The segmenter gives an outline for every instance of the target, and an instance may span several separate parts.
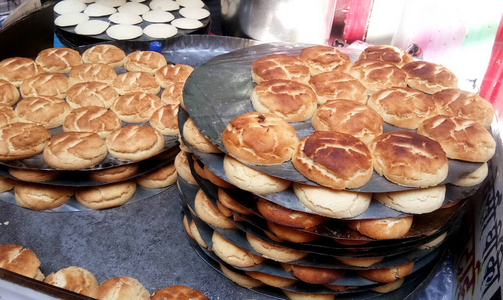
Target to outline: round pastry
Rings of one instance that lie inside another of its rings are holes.
[[[45,277],[39,268],[40,266],[40,262],[36,255],[32,250],[25,248],[23,250],[23,246],[19,245],[9,244],[0,245],[0,268],[2,268],[21,275],[41,281]]]
[[[151,116],[149,120],[149,124],[160,132],[164,135],[175,136],[179,136],[178,117],[179,104],[166,104],[155,111]]]
[[[115,100],[110,109],[115,112],[120,119],[125,122],[132,123],[142,123],[148,121],[156,110],[162,107],[162,103],[160,98],[153,94],[142,92],[130,92],[122,95],[117,99]]]
[[[282,289],[282,292],[289,298],[287,299],[296,300],[333,300],[335,296],[334,294],[325,294],[296,292]]]
[[[214,230],[212,237],[212,242],[213,246],[212,249],[217,256],[225,262],[232,266],[239,267],[250,267],[263,262],[266,259],[245,250],[237,246],[230,242],[225,239]]]
[[[389,283],[388,283],[375,287],[371,288],[372,291],[380,293],[387,293],[395,290],[399,288],[403,283],[405,279],[406,278],[401,278]]]
[[[69,86],[72,86],[77,83],[94,81],[101,82],[111,85],[117,76],[114,68],[106,64],[102,63],[84,63],[79,65],[72,67],[69,73]]]
[[[24,80],[20,86],[20,92],[23,98],[33,96],[52,96],[64,99],[68,88],[68,78],[62,74],[52,73],[40,73]]]
[[[102,63],[107,64],[114,68],[121,67],[124,63],[125,55],[124,51],[116,46],[108,44],[102,44],[100,45],[96,45],[86,50],[82,55],[82,59],[84,63]]]
[[[245,271],[246,274],[251,277],[255,279],[260,281],[269,286],[280,287],[284,287],[293,285],[298,281],[290,278],[286,278],[269,274],[267,273],[256,271]]]
[[[138,71],[147,72],[154,75],[158,69],[168,64],[167,63],[166,58],[160,53],[153,51],[135,51],[126,56],[124,63],[124,66],[127,71]]]
[[[52,168],[66,170],[78,170],[93,167],[102,161],[107,155],[107,147],[105,143],[98,134],[87,132],[64,132],[52,136],[43,153],[44,162]]]
[[[31,77],[44,72],[41,66],[33,60],[28,58],[22,57],[13,57],[11,58],[7,58],[1,61],[0,62],[0,79],[8,81],[16,87],[19,87],[24,80]]]
[[[71,68],[82,63],[82,58],[78,51],[68,48],[48,48],[41,51],[37,56],[35,61],[40,65],[45,72],[54,73],[68,73]]]
[[[198,217],[205,222],[210,224],[221,228],[234,229],[237,227],[224,215],[211,203],[209,199],[203,191],[200,188],[196,195],[194,204],[194,208]]]
[[[286,190],[291,185],[290,181],[269,175],[251,168],[245,165],[228,155],[224,157],[223,165],[224,171],[227,178],[230,182],[239,188],[248,191],[259,194],[275,193]]]
[[[222,179],[215,174],[206,166],[204,166],[203,171],[204,178],[205,178],[214,184],[219,187],[231,189],[229,188],[235,188],[235,186],[228,182]]]
[[[436,93],[431,96],[437,107],[438,114],[464,118],[473,120],[481,124],[486,128],[490,127],[494,117],[495,111],[493,105],[483,98],[476,94],[458,89],[445,89]]]
[[[134,180],[125,181],[90,187],[80,189],[75,192],[75,197],[79,203],[89,208],[97,210],[98,209],[104,209],[122,205],[129,201],[134,195],[136,191],[136,184]]]
[[[438,185],[430,188],[418,189],[380,193],[374,193],[373,197],[380,202],[398,211],[414,214],[420,214],[432,212],[440,208],[444,202],[446,191],[445,185]]]
[[[405,264],[393,267],[378,269],[358,270],[358,274],[370,280],[378,282],[387,283],[393,282],[398,279],[402,278],[408,275],[412,270],[415,262],[410,262]]]
[[[155,170],[148,173],[142,175],[136,178],[137,183],[143,187],[152,188],[164,188],[175,183],[177,179],[177,175],[176,170],[174,164],[168,164]]]
[[[59,98],[50,96],[36,96],[34,97],[27,97],[21,100],[17,105],[15,111],[18,117],[19,122],[30,122],[42,125],[46,128],[49,129],[61,126],[71,110],[70,106],[63,100]]]
[[[109,182],[109,183],[122,181],[129,178],[134,175],[137,171],[139,167],[139,163],[134,163],[111,168],[99,170],[95,170],[88,172],[89,179],[103,182]]]
[[[225,276],[226,276],[231,280],[241,286],[251,289],[257,287],[264,285],[261,281],[254,279],[246,275],[245,275],[232,271],[221,264],[220,267]]]
[[[327,100],[342,99],[354,100],[363,104],[367,103],[368,95],[365,86],[356,78],[348,74],[338,71],[332,71],[330,72],[326,72],[315,75],[310,78],[308,83],[316,94],[318,99],[318,104],[323,105]]]
[[[17,181],[8,177],[2,176],[0,176],[0,193],[2,193],[11,190],[15,187]]]
[[[298,56],[299,59],[305,62],[308,66],[310,70],[310,75],[315,75],[320,73],[327,72],[335,70],[343,72],[347,72],[351,66],[351,62],[348,56],[337,49],[333,47],[321,45],[316,46],[308,47],[301,50],[300,54]]]
[[[303,258],[309,254],[309,253],[271,244],[264,241],[246,232],[246,237],[253,249],[259,253],[264,257],[275,261],[282,262],[288,262],[298,260]]]
[[[115,78],[113,82],[113,86],[116,90],[119,95],[131,92],[141,92],[150,93],[156,95],[160,92],[160,86],[155,80],[154,76],[149,73],[145,72],[136,71],[134,72],[127,72],[119,75]]]
[[[60,206],[68,201],[74,193],[74,189],[67,187],[62,187],[47,185],[24,182],[19,182],[14,188],[16,203],[20,206],[34,210],[44,210],[53,209]]]
[[[142,126],[134,124],[112,131],[106,139],[106,144],[111,155],[120,160],[127,161],[141,161],[159,154],[164,149],[165,143],[164,138],[160,132],[147,125],[142,125]]]
[[[402,70],[407,74],[407,84],[411,87],[426,93],[433,94],[447,88],[458,88],[458,78],[449,70],[441,65],[425,61],[413,61],[402,66]]]
[[[34,170],[30,169],[22,169],[14,168],[10,167],[8,170],[9,174],[13,176],[13,177],[22,181],[31,182],[40,182],[47,181],[55,179],[61,175],[61,172],[57,171]]]
[[[13,105],[19,100],[20,96],[19,92],[16,87],[11,83],[8,81],[1,79],[0,80],[0,104],[5,105],[11,106]]]
[[[377,45],[367,47],[360,55],[358,60],[372,60],[381,61],[389,63],[402,67],[403,65],[413,61],[413,57],[405,51],[399,48],[389,45]]]
[[[323,268],[317,267],[296,265],[292,265],[282,264],[286,271],[292,272],[295,277],[307,283],[314,284],[328,284],[334,281],[343,277],[345,272],[343,270]]]
[[[178,175],[183,178],[183,179],[189,183],[194,185],[198,183],[197,182],[192,175],[187,157],[187,152],[181,151],[180,151],[175,158],[174,164]]]
[[[309,136],[302,139],[295,150],[292,160],[294,167],[307,178],[324,186],[334,189],[357,188],[362,186],[369,181],[373,171],[372,164],[372,157],[371,153],[365,144],[358,139],[348,134],[337,132],[321,131],[317,131]]]
[[[286,226],[303,229],[313,227],[321,224],[327,219],[324,217],[319,215],[306,213],[299,211],[295,211],[269,201],[263,198],[259,197],[257,203],[257,208],[264,218],[273,222]]]
[[[190,233],[199,245],[205,248],[208,248],[208,246],[204,240],[202,238],[196,225],[194,221],[192,220],[189,226]]]
[[[194,123],[190,117],[189,117],[183,126],[183,136],[186,143],[190,145],[203,152],[210,153],[221,153],[220,149],[215,145],[208,140],[199,130]]]
[[[76,108],[84,106],[98,106],[106,108],[110,108],[113,102],[118,98],[118,94],[113,87],[105,83],[99,82],[81,82],[83,83],[78,83],[70,87],[67,91],[67,96],[66,101],[72,108]]]
[[[303,243],[313,241],[321,236],[314,234],[304,231],[297,230],[291,227],[281,225],[267,220],[266,223],[268,228],[274,236],[283,240],[289,241],[295,243]]]
[[[155,77],[158,83],[160,84],[161,88],[167,88],[170,84],[180,82],[185,82],[193,71],[195,69],[189,65],[181,64],[167,64],[159,69],[155,73]]]
[[[245,114],[238,116],[231,120],[222,134],[222,141],[223,145],[230,155],[245,163],[257,165],[277,165],[290,160],[299,141],[297,135],[293,126],[280,117],[270,114],[254,112],[250,112]]]
[[[193,163],[192,165],[195,171],[199,177],[203,179],[207,179],[205,176],[203,168],[195,155],[192,155]]]
[[[183,92],[184,82],[174,82],[176,83],[171,83],[167,84],[161,95],[161,99],[164,104],[179,104],[183,105],[183,98],[182,96]],[[181,107],[185,109],[184,105]]]
[[[296,57],[283,54],[272,54],[255,60],[252,65],[252,78],[255,83],[259,84],[263,81],[274,79],[284,79],[297,81],[303,83],[307,83],[310,76],[310,70],[306,63]]]
[[[97,288],[99,284],[97,280],[93,274],[89,271],[85,269],[74,266],[69,267],[50,274],[44,279],[44,282],[55,286],[81,294],[88,296],[90,296],[92,291]]]
[[[121,128],[122,124],[120,120],[114,112],[103,107],[93,106],[82,107],[73,109],[66,117],[63,123],[63,129],[66,133],[67,131],[86,132],[92,132],[97,133],[100,137],[104,139],[114,130]]]
[[[382,134],[374,139],[369,146],[373,156],[374,169],[379,174],[386,177],[390,181],[400,185],[420,188],[439,185],[447,176],[448,172],[448,160],[446,155],[440,144],[434,140],[425,136],[413,132],[405,131],[396,131]]]
[[[127,299],[131,298],[131,295],[135,295],[135,299],[140,300],[150,300],[150,295],[147,289],[137,280],[133,278],[129,277],[114,277],[109,279],[108,279],[102,283],[91,293],[91,297],[98,299],[118,300]]]
[[[361,257],[357,258],[353,257],[342,257],[336,256],[336,259],[343,263],[344,264],[351,266],[362,267],[369,267],[376,263],[377,263],[383,260],[384,258],[383,256],[377,257]]]
[[[293,189],[300,202],[308,209],[318,214],[333,218],[350,218],[362,214],[369,206],[373,195],[369,193],[353,192],[333,189],[316,186],[294,183],[293,185]]]
[[[189,287],[181,285],[176,286],[172,286],[154,291],[150,299],[151,300],[184,300],[188,299],[193,300],[208,300],[210,299],[198,290],[189,288]]]
[[[410,88],[404,87],[406,88],[396,88],[382,89],[373,94],[368,100],[367,105],[379,113],[385,122],[389,123],[398,127],[409,129],[415,129],[420,126],[422,121],[437,114],[435,103],[432,99],[421,92]]]
[[[0,128],[0,160],[12,160],[30,157],[42,152],[48,143],[51,137],[51,133],[41,125],[30,123],[17,122],[17,123],[8,124]]]
[[[249,210],[237,202],[222,189],[218,187],[218,199],[221,204],[227,208],[231,210],[239,213],[245,215],[253,215],[253,213]]]
[[[383,118],[375,111],[367,105],[351,100],[339,99],[337,100],[330,100],[326,102],[317,109],[312,119],[312,126],[317,131],[336,131],[349,134],[361,140],[367,145],[377,136],[383,133]]]
[[[316,95],[308,85],[296,81],[280,79],[263,81],[254,88],[251,95],[251,99],[254,109],[260,113],[270,113],[283,118],[288,122],[298,122],[305,121],[311,118],[315,111],[318,103]]]
[[[7,105],[0,104],[0,127],[4,126],[5,125],[13,123],[18,122],[18,118],[16,113],[12,107]]]
[[[448,158],[474,162],[485,162],[489,160],[494,156],[496,149],[496,143],[490,132],[479,123],[472,120],[458,117],[451,117],[443,115],[438,115],[431,118],[424,120],[418,129],[418,133],[426,136],[440,143]]]
[[[412,225],[413,219],[412,215],[406,217],[398,218],[376,219],[349,220],[345,223],[351,228],[358,231],[362,234],[371,238],[379,240],[394,239],[400,238],[406,235]]]
[[[485,163],[484,164],[473,172],[468,174],[453,182],[452,183],[453,185],[460,186],[474,186],[483,182],[487,176],[488,174],[488,165],[489,164]]]
[[[360,81],[365,87],[368,93],[371,94],[383,88],[400,87],[407,87],[407,77],[406,73],[396,66],[392,64],[380,61],[363,60],[355,62],[348,73]]]

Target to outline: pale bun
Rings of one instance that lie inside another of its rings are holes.
[[[253,249],[259,253],[264,257],[275,261],[282,262],[288,262],[298,260],[306,257],[309,253],[288,248],[272,244],[264,241],[246,232],[246,237]]]
[[[203,152],[210,153],[219,153],[222,151],[218,147],[209,141],[199,130],[196,126],[191,118],[189,117],[183,126],[183,137],[186,143],[190,145]]]
[[[91,209],[104,209],[122,205],[131,199],[134,195],[136,191],[136,184],[134,180],[126,181],[104,185],[80,189],[76,191],[75,196],[79,203]]]
[[[435,187],[391,192],[379,193],[374,193],[373,197],[380,202],[389,207],[402,212],[413,214],[420,214],[432,212],[440,208],[444,201],[446,194],[446,185],[433,186]]]
[[[191,172],[189,162],[187,158],[187,152],[181,151],[180,151],[175,158],[174,164],[178,175],[183,178],[183,179],[189,183],[194,185],[198,183],[197,182],[194,178]]]
[[[69,187],[63,187],[33,183],[23,182],[18,182],[14,188],[16,203],[21,206],[27,208],[34,210],[47,210],[56,208],[67,202],[74,194],[74,189]]]
[[[137,50],[127,55],[124,61],[124,66],[127,71],[140,71],[147,72],[154,75],[158,69],[166,65],[167,63],[166,58],[160,53],[153,51],[141,51]]]
[[[67,90],[67,94],[66,101],[72,108],[76,108],[86,106],[97,106],[107,108],[109,108],[118,97],[118,94],[113,87],[103,82],[98,82],[93,81],[87,82],[78,83],[72,86]]]
[[[107,64],[114,68],[121,67],[124,63],[125,55],[124,51],[116,46],[108,44],[97,45],[93,46],[85,51],[82,55],[83,62],[88,63],[102,63]]]
[[[460,186],[474,186],[483,182],[487,176],[488,174],[488,165],[489,164],[485,163],[478,168],[473,172],[468,174],[453,182],[452,183],[453,185]]]
[[[221,259],[232,266],[239,267],[250,267],[254,265],[262,263],[266,259],[245,250],[239,247],[228,241],[221,236],[215,231],[213,234],[212,239],[213,246],[212,249],[215,254]]]
[[[185,82],[193,71],[195,69],[189,65],[183,64],[168,64],[161,67],[155,72],[155,77],[158,83],[160,84],[161,88],[165,88],[169,85],[173,83],[180,82]]]
[[[160,92],[160,86],[155,80],[154,76],[149,73],[145,72],[137,71],[133,71],[120,74],[115,78],[113,82],[113,86],[119,95],[122,95],[131,92],[141,92],[150,93],[156,95]]]
[[[199,190],[196,195],[194,203],[194,208],[198,217],[205,222],[217,227],[231,229],[237,229],[233,222],[228,219],[218,208],[213,205],[206,194],[200,189]]]

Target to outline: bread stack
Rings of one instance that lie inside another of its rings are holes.
[[[465,204],[487,176],[487,163],[495,153],[495,142],[488,130],[494,114],[491,104],[476,95],[457,89],[457,79],[445,67],[427,62],[417,63],[405,51],[389,46],[370,47],[360,53],[324,46],[304,47],[269,44],[255,46],[215,58],[198,68],[190,77],[184,89],[184,110],[179,110],[182,152],[177,156],[178,186],[185,209],[186,229],[197,252],[225,275],[241,285],[293,299],[330,299],[348,292],[357,297],[389,292],[400,298],[425,278],[442,252],[441,242],[455,229]],[[211,77],[209,84],[202,83],[203,78]]]

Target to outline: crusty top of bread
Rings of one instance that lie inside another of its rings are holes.
[[[299,53],[298,58],[305,62],[309,66],[311,75],[319,74],[320,73],[334,70],[338,70],[342,72],[346,72],[350,68],[351,62],[349,56],[335,48],[330,46],[320,45],[308,47],[301,50],[300,55]]]
[[[274,54],[262,57],[254,61],[252,65],[252,77],[254,82],[259,83],[265,80],[278,79],[286,79],[293,80],[305,83],[309,80],[310,73],[309,68],[305,63],[296,57],[283,54]]]
[[[407,83],[410,87],[415,88],[424,92],[432,94],[446,88],[458,88],[458,80],[454,73],[453,73],[445,67],[441,65],[430,62],[422,61],[414,61],[404,65],[402,69],[407,75]]]
[[[0,78],[8,81],[15,85],[16,87],[20,86],[23,80],[38,74],[44,72],[41,66],[33,60],[28,58],[22,57],[13,57],[11,58],[6,58],[0,62]]]
[[[131,53],[127,55],[124,61],[124,66],[126,70],[131,71],[142,71],[147,72],[154,75],[157,70],[163,66],[167,64],[165,57],[160,53],[153,51],[142,51],[138,50]]]
[[[394,64],[400,67],[405,64],[413,61],[413,57],[402,49],[389,45],[377,45],[373,46],[368,46],[360,55],[358,60],[375,60],[382,61]]]
[[[88,63],[102,63],[107,64],[115,68],[123,65],[125,57],[124,51],[116,46],[107,44],[100,44],[102,45],[97,45],[90,48],[85,51],[82,55],[83,62]]]
[[[68,73],[72,67],[81,64],[82,60],[81,56],[78,51],[68,48],[48,48],[43,50],[38,54],[36,58],[36,62],[40,65],[45,72],[60,73]]]

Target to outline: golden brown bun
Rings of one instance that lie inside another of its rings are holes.
[[[256,251],[266,258],[276,261],[281,262],[288,262],[297,260],[303,258],[309,254],[309,253],[271,244],[260,239],[248,233],[246,233],[247,240],[253,248]]]
[[[122,205],[131,199],[134,195],[136,191],[136,184],[134,180],[129,180],[121,182],[79,189],[75,193],[75,197],[78,201],[78,202],[87,207],[93,209],[104,209]]]
[[[8,191],[14,188],[17,182],[17,181],[8,177],[2,176],[0,176],[0,193],[2,193],[6,191]]]
[[[426,93],[433,94],[447,88],[458,88],[458,78],[449,70],[441,65],[430,62],[422,61],[414,61],[404,65],[402,69],[407,75],[407,84],[411,87]]]
[[[119,75],[115,78],[113,82],[113,86],[119,95],[122,95],[131,92],[141,92],[150,93],[156,95],[160,92],[160,86],[155,80],[154,76],[149,73],[145,72],[137,71],[127,72]]]
[[[110,108],[113,102],[118,98],[118,94],[113,87],[105,83],[99,82],[84,82],[82,83],[78,83],[70,87],[67,92],[67,102],[72,108],[76,108],[84,106],[98,106],[106,108]]]
[[[236,188],[234,185],[222,179],[216,175],[206,166],[204,166],[203,171],[203,175],[202,177],[208,180],[214,184],[219,187],[226,188]]]
[[[277,165],[290,160],[299,141],[297,135],[293,126],[280,117],[266,113],[250,112],[239,116],[231,120],[225,129],[222,135],[222,142],[226,150],[233,156],[242,162],[257,165]]]
[[[413,89],[405,87],[406,88],[396,88],[382,89],[373,94],[368,100],[367,105],[376,111],[384,120],[386,122],[401,128],[412,129],[419,127],[422,121],[437,114],[437,110],[434,101],[423,93]]]
[[[255,60],[252,65],[252,78],[255,83],[259,84],[263,81],[274,79],[281,79],[294,80],[303,83],[307,83],[310,76],[310,70],[306,63],[295,57],[282,54],[272,54]]]
[[[10,58],[6,58],[0,62],[0,78],[8,81],[16,87],[19,87],[24,80],[40,73],[44,72],[41,66],[33,60],[28,58],[22,57],[14,57]]]
[[[221,204],[227,208],[231,210],[239,213],[245,215],[252,215],[253,213],[237,202],[222,189],[218,187],[218,199]]]
[[[116,46],[107,44],[100,44],[102,45],[97,45],[90,48],[85,51],[82,55],[82,59],[84,63],[102,63],[107,64],[114,68],[121,67],[124,63],[125,55],[124,51]]]
[[[295,211],[290,209],[271,202],[259,197],[257,203],[257,208],[264,218],[271,221],[282,225],[300,229],[313,227],[321,224],[326,221],[325,217],[315,214],[311,214],[299,211]]]
[[[389,283],[406,276],[411,272],[415,262],[411,262],[405,264],[394,267],[378,269],[374,269],[362,270],[358,271],[358,274],[368,279],[378,282]]]
[[[180,104],[183,109],[185,109],[185,107],[183,103],[183,92],[184,82],[177,82],[173,83],[167,84],[163,91],[161,95],[161,99],[164,104]]]
[[[307,178],[321,185],[335,189],[355,188],[360,187],[369,181],[373,171],[372,164],[372,157],[371,153],[365,144],[357,138],[345,133],[324,131],[317,131],[310,135],[301,139],[293,155],[292,160],[294,167]]]
[[[292,242],[297,243],[303,243],[315,240],[315,239],[319,238],[319,235],[313,234],[305,231],[301,231],[291,227],[278,224],[267,220],[266,223],[269,230],[278,238]]]
[[[134,51],[126,56],[124,63],[124,66],[127,71],[140,71],[147,72],[154,75],[157,70],[167,64],[165,57],[160,53],[152,51]]]
[[[348,73],[360,81],[366,88],[368,93],[371,94],[383,88],[400,87],[407,87],[407,74],[395,65],[380,61],[362,60],[354,63]]]
[[[448,171],[448,162],[446,154],[439,143],[430,138],[413,132],[405,131],[396,131],[382,134],[374,139],[369,146],[373,156],[374,168],[377,173],[384,176],[390,181],[400,185],[420,188],[438,185],[447,177]]]
[[[24,99],[25,97],[44,96],[53,96],[62,99],[66,98],[66,94],[68,87],[68,78],[62,74],[46,73],[40,73],[24,80],[20,86],[20,93]]]
[[[402,212],[416,214],[428,213],[436,210],[440,208],[444,202],[446,191],[445,185],[440,185],[428,188],[408,190],[373,194],[374,199],[375,199],[389,207]]]
[[[102,82],[111,85],[113,81],[117,76],[117,75],[113,67],[103,63],[85,63],[72,67],[69,73],[69,80],[68,85],[72,86],[77,83],[94,81],[98,82]]]
[[[10,106],[0,104],[0,127],[4,126],[5,125],[18,122],[18,118],[16,113],[12,107]]]
[[[380,293],[387,293],[395,290],[399,288],[403,283],[405,279],[403,277],[392,282],[375,287],[371,289],[372,291]]]
[[[335,296],[334,294],[325,294],[305,293],[295,292],[287,290],[282,290],[282,291],[289,299],[294,300],[333,300]]]
[[[99,284],[97,280],[93,274],[89,271],[85,269],[74,266],[69,267],[50,274],[45,278],[44,282],[55,286],[81,294],[88,296],[90,296],[92,291],[97,288]]]
[[[87,173],[90,179],[102,182],[107,182],[111,183],[114,182],[118,182],[129,178],[134,175],[137,171],[139,167],[139,163],[134,163],[111,168],[99,170],[94,170]]]
[[[195,300],[208,300],[210,299],[198,290],[189,288],[189,287],[181,285],[176,286],[172,286],[154,291],[150,299],[151,300],[188,300],[186,299]]]
[[[452,88],[454,89],[445,89],[430,96],[437,106],[438,115],[439,114],[470,119],[479,123],[486,128],[490,127],[494,117],[495,111],[493,105],[483,98],[476,94],[458,89]]]
[[[186,215],[184,213],[183,221],[183,225],[186,232],[188,236],[192,239],[194,239],[194,237],[190,229],[190,226]],[[192,220],[191,222],[193,222]]]
[[[78,65],[82,63],[82,59],[78,51],[72,49],[66,48],[49,48],[41,51],[37,56],[35,61],[40,65],[45,72],[54,73],[68,73],[72,67]]]
[[[98,299],[117,300],[135,299],[136,300],[150,300],[150,295],[147,289],[137,280],[133,278],[129,277],[114,277],[109,279],[108,279],[102,283],[91,293],[91,297]]]
[[[160,84],[161,88],[167,88],[170,84],[178,82],[185,82],[190,75],[194,70],[191,66],[183,64],[168,64],[156,70],[155,75],[156,81]]]
[[[73,188],[48,185],[24,182],[18,182],[14,188],[16,203],[21,206],[27,208],[34,210],[44,210],[53,209],[62,205],[68,201],[73,196],[74,192]]]
[[[351,62],[348,56],[337,49],[333,47],[321,45],[316,46],[308,47],[301,50],[300,54],[298,56],[299,59],[305,62],[308,66],[310,70],[310,74],[314,75],[325,72],[336,70],[343,72],[347,72],[351,66]]]
[[[155,170],[137,177],[136,180],[138,184],[144,187],[151,188],[162,188],[166,187],[175,183],[177,179],[177,175],[176,170],[174,164],[169,164]]]
[[[362,234],[377,240],[394,239],[402,237],[408,232],[412,224],[413,220],[413,216],[408,216],[400,218],[376,219],[350,220],[346,221],[346,224],[351,228],[358,231]]]
[[[178,175],[191,184],[197,184],[197,182],[192,175],[187,157],[187,152],[181,151],[179,152],[175,158],[174,164]]]
[[[337,255],[336,259],[343,263],[347,265],[361,267],[370,267],[370,266],[383,260],[384,258],[383,256],[379,257],[364,257],[360,258],[348,257],[338,257]]]
[[[351,100],[340,99],[336,100],[329,100],[318,108],[313,116],[312,123],[313,128],[317,131],[336,131],[349,134],[359,139],[368,145],[374,137],[380,135],[383,131],[383,119],[375,110],[364,104]]]
[[[228,219],[217,207],[215,207],[203,191],[200,188],[196,195],[194,204],[194,208],[198,217],[205,222],[210,224],[221,228],[236,229],[236,227],[233,222]]]
[[[198,244],[205,248],[208,248],[208,246],[204,240],[202,238],[196,225],[194,221],[191,221],[190,226],[189,224],[189,229],[192,236],[196,241]]]
[[[18,102],[15,111],[18,118],[19,122],[25,122],[36,123],[44,126],[45,128],[49,129],[61,126],[71,110],[71,107],[63,100],[59,98],[50,96],[35,96],[33,97],[27,97]]]
[[[13,84],[8,81],[1,79],[0,80],[0,104],[4,104],[10,106],[14,105],[19,99],[20,97],[19,91],[17,89]]]
[[[25,248],[24,250],[22,245],[5,244],[7,245],[0,245],[0,268],[2,268],[22,275],[31,278],[38,280],[43,280],[44,276],[39,269],[40,265],[40,261],[32,250]]]
[[[133,124],[111,132],[106,139],[106,143],[109,153],[118,159],[125,161],[140,161],[154,156],[160,153],[164,149],[165,143],[163,135],[155,129],[147,125],[139,125]]]
[[[42,152],[48,143],[51,137],[51,133],[41,125],[30,123],[25,123],[19,122],[17,123],[8,124],[0,128],[0,160],[10,160],[27,158]]]
[[[213,232],[212,241],[213,245],[212,249],[216,255],[224,261],[232,266],[239,267],[250,267],[254,265],[262,263],[266,259],[264,258],[249,252],[233,244],[225,239],[216,232]]]
[[[85,107],[75,108],[68,114],[64,120],[63,127],[63,131],[90,132],[97,133],[104,140],[112,131],[122,127],[122,123],[114,112],[103,107],[95,106],[87,106]]]
[[[107,147],[105,143],[98,134],[87,132],[62,132],[51,137],[51,138],[44,150],[43,155],[44,162],[52,168],[66,170],[76,170],[90,168],[101,162],[107,155]]]
[[[274,79],[273,80],[263,81],[254,88],[251,95],[251,101],[256,112],[263,113],[270,113],[285,119],[288,122],[298,122],[305,121],[311,118],[316,110],[318,101],[316,95],[308,85],[298,82],[290,80]]]
[[[241,286],[251,289],[255,287],[258,287],[263,285],[263,283],[246,275],[240,274],[229,269],[222,265],[220,265],[220,267],[223,273],[230,279],[234,282]]]
[[[295,284],[298,281],[294,279],[277,276],[266,273],[255,271],[245,271],[246,274],[251,277],[255,279],[260,281],[269,286],[280,287],[290,286]]]
[[[373,60],[382,61],[396,65],[401,68],[403,65],[413,61],[413,57],[405,51],[399,48],[389,45],[378,45],[367,47],[360,55],[358,60]]]
[[[189,117],[183,126],[183,134],[185,142],[190,145],[203,152],[210,153],[221,153],[221,150],[215,145],[208,140],[199,130],[196,126],[191,118]]]
[[[338,71],[333,71],[322,73],[312,76],[309,80],[309,84],[317,95],[318,99],[318,104],[324,104],[326,101],[336,99],[344,99],[353,100],[364,104],[367,102],[368,96],[365,86],[357,79],[351,75]]]
[[[130,92],[120,96],[117,100],[115,100],[110,109],[115,112],[120,119],[125,122],[132,123],[142,123],[148,121],[154,112],[158,109],[162,107],[162,103],[159,97],[153,94],[142,92]]]
[[[175,136],[179,136],[178,117],[179,104],[166,104],[161,107],[154,112],[151,116],[149,120],[149,124],[160,132],[164,135]]]
[[[282,264],[286,271],[292,271],[293,275],[302,281],[313,284],[327,284],[332,282],[344,276],[344,270],[332,269],[316,267],[309,266],[291,265]]]

